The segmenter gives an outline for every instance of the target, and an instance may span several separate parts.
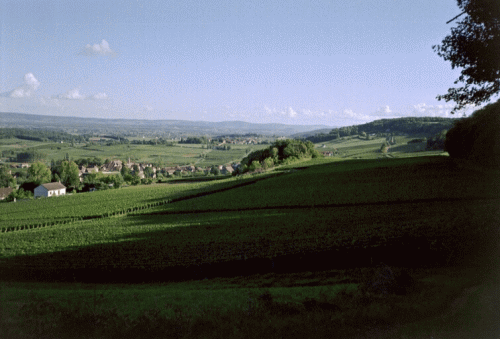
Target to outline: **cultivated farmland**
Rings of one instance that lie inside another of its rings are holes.
[[[317,337],[328,337],[330,324],[346,324],[345,330],[352,335],[349,328],[361,326],[354,319],[375,324],[394,321],[415,321],[439,312],[465,288],[476,282],[482,271],[472,267],[484,267],[496,249],[500,215],[499,176],[496,171],[487,172],[463,167],[446,156],[340,161],[324,159],[287,166],[269,177],[246,176],[205,183],[146,186],[71,196],[30,202],[25,205],[50,203],[55,212],[71,198],[85,206],[87,196],[99,197],[98,201],[111,200],[115,193],[126,203],[125,192],[136,193],[130,204],[144,208],[105,214],[98,218],[71,220],[73,212],[60,216],[67,222],[41,228],[5,232],[0,235],[0,268],[4,281],[14,285],[23,280],[99,283],[166,283],[161,291],[155,287],[149,292],[138,292],[127,284],[121,305],[127,304],[127,315],[136,314],[128,323],[143,327],[144,318],[155,323],[136,336],[152,335],[153,331],[182,325],[184,329],[177,337],[204,337],[192,333],[202,320],[222,337],[235,336],[241,326],[257,329],[252,338],[272,330],[292,334],[287,328],[322,328]],[[122,315],[113,313],[111,288],[93,284],[94,290],[79,289],[81,304],[72,304],[60,296],[54,307],[64,314],[82,314],[73,319],[80,322],[86,314],[119,332],[128,327]],[[380,262],[395,268],[405,268],[416,281],[415,290],[404,296],[389,296],[379,299],[356,293]],[[25,317],[30,320],[48,297],[50,287],[40,287],[32,304],[27,303]],[[29,209],[22,210],[20,202],[3,223],[17,223]],[[194,303],[190,296],[194,293],[208,301],[213,295],[234,300]],[[176,298],[164,308],[156,304],[161,295]],[[70,317],[54,316],[53,321],[64,327]],[[140,295],[149,301],[145,304],[135,303],[133,295]],[[167,204],[154,205],[165,199],[175,200]],[[95,302],[86,307],[85,296]],[[215,320],[224,318],[229,328]],[[273,319],[269,325],[263,325],[263,319]],[[18,296],[7,300],[28,300]],[[327,289],[332,284],[345,287]],[[233,291],[239,296],[228,297]],[[94,214],[82,211],[82,216]]]

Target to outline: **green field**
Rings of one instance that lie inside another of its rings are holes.
[[[108,145],[91,144],[87,146],[83,144],[76,144],[72,147],[70,143],[46,143],[15,139],[0,139],[0,151],[8,151],[21,152],[28,149],[35,150],[45,155],[44,159],[47,164],[53,159],[57,161],[65,158],[67,154],[72,160],[97,157],[103,159],[119,159],[124,160],[129,158],[133,161],[143,163],[149,163],[162,162],[165,166],[188,165],[194,165],[202,167],[206,167],[214,165],[220,165],[239,161],[249,152],[266,147],[266,145],[231,145],[231,150],[214,150],[203,149],[201,144],[174,144],[173,146],[159,145],[147,145],[125,144]]]
[[[2,278],[1,312],[16,314],[0,321],[0,328],[13,337],[63,336],[70,323],[92,321],[93,332],[84,337],[108,337],[111,333],[136,337],[160,336],[169,330],[172,337],[249,337],[310,336],[330,338],[333,330],[338,337],[354,337],[358,328],[367,331],[399,323],[398,337],[410,337],[417,332],[432,335],[436,322],[425,320],[439,315],[467,288],[483,282],[497,250],[498,226],[500,222],[500,174],[496,171],[486,172],[458,164],[447,156],[379,158],[369,160],[316,159],[280,168],[280,175],[246,176],[203,183],[161,184],[1,205],[2,227],[36,218],[48,221],[59,218],[65,223],[0,233],[0,271]],[[413,289],[404,295],[389,295],[382,298],[364,296],[358,291],[381,261],[395,269],[404,268],[416,282]],[[410,326],[415,321],[425,322],[424,330]],[[175,200],[162,206],[154,203],[167,200]],[[127,210],[129,205],[142,208]],[[29,333],[28,325],[36,329]]]
[[[145,209],[149,209],[156,206],[165,204],[172,200],[208,192],[212,192],[255,181],[255,177],[246,178],[229,178],[225,180],[214,180],[187,182],[173,180],[168,183],[158,184],[147,186],[134,186],[126,187],[116,190],[111,190],[72,194],[56,197],[52,199],[39,199],[23,201],[1,205],[0,224],[0,231],[7,231],[45,227],[83,219],[94,219],[123,214]]]
[[[384,157],[387,158],[399,158],[423,156],[448,154],[442,151],[426,151],[426,143],[416,143],[406,144],[419,136],[395,136],[396,144],[391,146],[386,155],[380,152],[381,145],[385,142],[386,137],[372,137],[374,139],[366,140],[357,136],[351,136],[316,144],[320,152],[331,151],[337,152],[335,157],[343,159],[372,159]]]

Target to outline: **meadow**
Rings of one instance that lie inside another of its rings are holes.
[[[369,141],[357,136],[350,136],[325,142],[318,145],[320,151],[328,151],[337,152],[336,156],[342,159],[360,159],[391,158],[400,158],[448,154],[440,150],[434,151],[426,150],[426,143],[412,143],[408,144],[408,141],[424,136],[415,135],[413,136],[395,136],[396,144],[391,146],[386,154],[381,154],[380,149],[386,138],[373,136]]]
[[[411,323],[440,315],[463,290],[482,282],[482,278],[489,274],[497,250],[500,192],[499,173],[465,167],[446,156],[382,158],[352,160],[316,159],[280,168],[279,175],[246,176],[203,183],[161,184],[26,202],[26,209],[19,203],[0,206],[12,208],[8,214],[1,213],[3,224],[16,223],[37,204],[51,204],[50,209],[66,218],[81,212],[80,219],[38,228],[0,233],[0,271],[2,278],[2,313],[12,313],[0,323],[0,328],[11,337],[70,336],[71,323],[82,323],[80,337],[108,337],[112,334],[133,337],[160,337],[169,331],[169,337],[308,337],[355,337],[361,327],[365,332],[397,323],[410,326],[400,328],[399,337],[416,332]],[[415,282],[407,293],[369,297],[360,290],[382,263],[411,275]],[[108,213],[99,218],[84,219],[94,214],[87,197],[116,204],[118,213]],[[129,197],[131,206],[144,206],[133,210],[118,207],[120,198],[126,205]],[[79,212],[68,207],[76,204],[88,207]],[[154,203],[171,199],[167,205]]]
[[[49,163],[52,159],[57,160],[65,159],[66,155],[73,160],[84,158],[92,158],[97,157],[103,160],[108,159],[113,160],[117,159],[121,160],[125,160],[129,158],[133,161],[141,163],[157,163],[161,162],[164,166],[193,165],[204,167],[215,165],[221,165],[233,162],[238,162],[249,152],[268,146],[266,145],[231,145],[231,150],[215,150],[203,148],[201,144],[177,144],[169,145],[115,144],[111,145],[91,144],[87,145],[83,144],[57,143],[50,143],[38,142],[16,139],[0,139],[0,151],[9,151],[20,152],[28,150],[35,150],[44,155],[45,162]]]

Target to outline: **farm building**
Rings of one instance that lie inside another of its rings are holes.
[[[49,183],[43,184],[35,188],[34,193],[34,197],[49,197],[54,196],[65,195],[66,193],[66,187],[59,182],[55,182],[53,183]]]

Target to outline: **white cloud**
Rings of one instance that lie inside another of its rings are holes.
[[[271,109],[267,106],[264,106],[264,109],[267,114],[271,115],[276,113],[276,109]]]
[[[89,99],[96,100],[107,100],[109,98],[107,94],[102,92],[100,93],[98,93],[93,95],[89,97]]]
[[[58,95],[57,97],[60,99],[78,100],[82,100],[85,99],[85,96],[81,95],[78,88],[75,88],[63,94]]]
[[[294,118],[297,117],[298,113],[291,107],[289,107],[285,109],[278,110],[275,108],[272,109],[267,106],[264,106],[264,109],[267,114],[272,115],[278,115],[285,116],[290,118]]]
[[[364,123],[375,119],[379,117],[377,117],[365,114],[357,113],[355,112],[351,109],[344,109],[342,115],[341,113],[342,119],[342,120],[349,121],[351,125],[360,123]]]
[[[293,110],[293,108],[292,107],[288,107],[287,114],[290,118],[295,118],[297,116],[297,112]]]
[[[443,117],[452,117],[451,112],[454,106],[452,103],[441,105],[442,104],[436,105],[428,105],[424,103],[420,103],[412,106],[408,111],[406,115],[411,116],[420,116]],[[468,107],[458,113],[460,114],[468,111],[473,107]]]
[[[391,115],[392,111],[389,106],[382,106],[384,107],[379,107],[376,112],[377,115],[383,115],[381,116],[387,115]]]
[[[147,111],[153,111],[154,108],[152,106],[146,105],[145,104],[144,109]],[[204,113],[206,113],[205,111]]]
[[[25,84],[34,90],[37,90],[40,85],[40,82],[36,79],[32,73],[27,73],[26,75],[25,73],[24,80]]]
[[[414,113],[418,113],[420,114],[425,112],[427,107],[428,106],[424,103],[420,103],[418,104],[413,106],[413,109]]]
[[[7,96],[13,98],[20,98],[31,97],[38,88],[40,86],[40,82],[36,79],[32,73],[27,73],[24,77],[24,83],[23,85],[12,90]]]
[[[75,88],[70,90],[63,94],[60,94],[52,98],[54,98],[72,100],[105,100],[109,99],[109,98],[107,94],[103,92],[97,93],[93,95],[87,96],[84,95],[79,92],[79,88]]]
[[[96,44],[92,45],[88,44],[85,47],[79,54],[79,55],[90,56],[112,56],[116,55],[115,51],[114,51],[110,48],[109,43],[105,40],[103,39],[100,44]]]

